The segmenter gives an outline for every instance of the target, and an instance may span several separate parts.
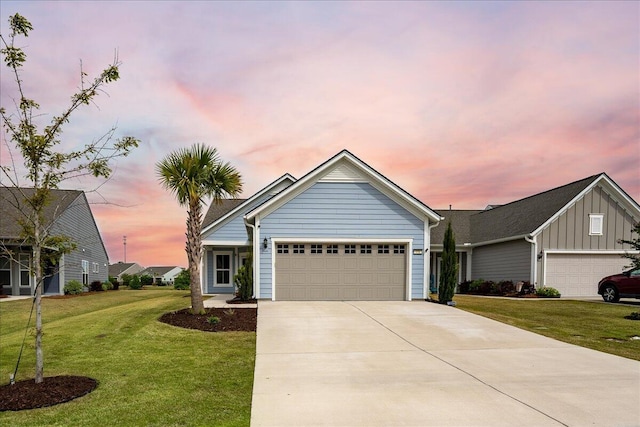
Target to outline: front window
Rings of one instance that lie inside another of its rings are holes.
[[[11,287],[11,271],[10,266],[11,264],[9,259],[5,257],[0,257],[0,286],[7,287]]]
[[[215,285],[220,286],[231,286],[231,254],[215,254],[215,271],[216,281]]]
[[[89,283],[89,261],[85,260],[81,260],[82,270],[82,281],[83,285],[88,285]]]

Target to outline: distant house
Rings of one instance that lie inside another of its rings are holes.
[[[99,231],[85,195],[82,191],[68,190],[51,190],[51,202],[46,206],[43,219],[50,229],[50,235],[66,235],[77,245],[73,252],[62,256],[58,265],[48,265],[45,269],[44,294],[62,294],[64,285],[72,279],[87,285],[96,280],[107,281],[108,256]],[[28,272],[32,258],[31,247],[22,239],[19,223],[24,217],[23,212],[29,212],[22,194],[33,195],[33,189],[25,188],[19,189],[8,187],[0,187],[0,245],[11,253],[10,257],[0,251],[0,285],[4,294],[17,295],[33,295],[35,291],[35,278]],[[54,252],[56,248],[47,248]]]
[[[172,285],[176,276],[182,272],[183,268],[176,266],[151,266],[153,267],[148,267],[138,273],[139,276],[148,275],[152,277],[155,283],[159,284],[160,283],[167,285]]]
[[[621,257],[630,247],[617,243],[619,239],[631,240],[633,225],[640,220],[640,205],[603,172],[529,197],[503,205],[493,205],[482,211],[436,211],[445,218],[433,232],[431,262],[434,282],[437,283],[444,228],[450,219],[454,230],[461,267],[459,281],[477,279],[494,280],[529,281],[538,287],[550,286],[559,290],[563,296],[597,296],[597,282],[604,276],[621,272],[629,260]]]
[[[127,274],[131,275],[135,275],[141,272],[145,268],[136,263],[131,263],[120,262],[113,264],[109,265],[109,277],[117,277],[118,282],[122,283],[122,275]]]
[[[459,259],[459,282],[472,279],[528,281],[536,285],[556,287],[564,296],[597,296],[597,281],[603,276],[619,272],[628,261],[620,256],[630,248],[618,243],[618,239],[632,239],[632,225],[640,220],[640,205],[605,174],[599,174],[503,205],[489,204],[485,210],[432,210],[345,149],[298,180],[287,173],[247,199],[225,200],[219,204],[212,204],[203,221],[202,241],[204,253],[202,268],[203,293],[234,293],[233,277],[252,252],[254,271],[254,293],[256,297],[277,300],[408,300],[424,298],[437,289],[444,232],[448,221],[452,220]]]

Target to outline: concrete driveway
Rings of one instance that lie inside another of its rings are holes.
[[[251,426],[595,426],[640,426],[640,362],[635,361],[559,342],[450,307],[424,302],[269,302],[259,301],[257,349],[251,420]]]

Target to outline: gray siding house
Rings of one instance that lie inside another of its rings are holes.
[[[443,228],[450,218],[456,237],[457,247],[466,263],[465,275],[461,281],[471,279],[529,281],[538,287],[549,286],[558,289],[563,296],[597,296],[597,283],[604,276],[621,272],[630,261],[620,256],[631,250],[629,246],[618,243],[619,239],[631,240],[633,225],[640,220],[640,205],[603,172],[505,205],[491,206],[483,211],[438,211],[445,219],[432,235],[440,237],[444,233]],[[438,253],[434,253],[432,262],[436,263]],[[461,242],[459,235],[464,236]]]
[[[233,202],[238,205],[221,215],[220,206],[213,205],[204,221],[203,240],[205,255],[203,274],[203,292],[233,292],[233,276],[249,252],[253,251],[254,269],[254,291],[257,298],[277,300],[402,300],[423,299],[428,295],[429,263],[424,261],[430,246],[430,231],[441,218],[435,212],[345,149],[298,180],[287,174],[249,199]]]
[[[44,294],[62,294],[64,285],[72,279],[88,285],[93,281],[106,281],[108,272],[108,256],[84,192],[71,190],[51,190],[52,198],[44,213],[44,219],[50,228],[50,234],[68,236],[76,245],[76,249],[70,253],[62,256],[58,265],[50,265],[45,268]],[[29,272],[32,256],[30,247],[26,245],[21,237],[18,222],[23,216],[22,212],[28,212],[22,194],[31,194],[33,190],[26,188],[20,189],[0,187],[0,265],[0,285],[4,294],[15,295],[33,295],[36,286],[34,278]],[[7,256],[6,251],[10,252],[11,256]]]

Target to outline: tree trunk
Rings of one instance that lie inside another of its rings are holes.
[[[44,362],[42,344],[42,317],[41,308],[42,290],[41,283],[43,282],[41,260],[41,249],[39,228],[40,222],[38,217],[35,222],[35,233],[33,245],[32,268],[29,268],[29,272],[35,272],[35,283],[36,287],[35,296],[36,322],[36,329],[35,346],[36,356],[35,379],[35,383],[42,383],[44,379]]]
[[[190,278],[190,283],[191,303],[193,314],[204,313],[204,307],[201,288],[200,271],[200,264],[202,255],[201,238],[201,209],[200,200],[191,201],[188,213],[187,224],[187,245],[186,250],[188,259]]]

